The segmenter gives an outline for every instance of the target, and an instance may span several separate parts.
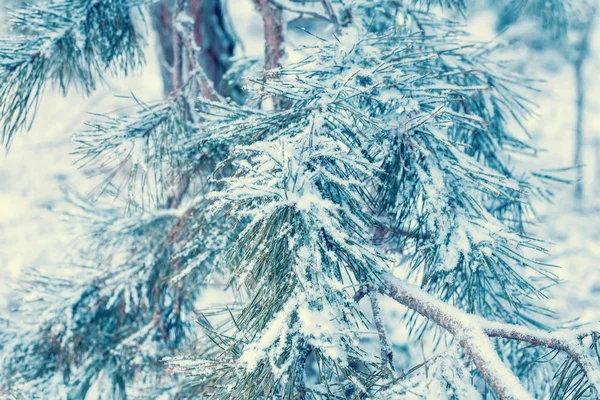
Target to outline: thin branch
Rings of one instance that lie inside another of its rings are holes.
[[[332,4],[330,0],[321,0],[321,2],[326,12],[329,17],[329,20],[334,24],[336,32],[337,33],[339,34],[340,30],[340,24]]]
[[[375,326],[378,332],[382,363],[382,365],[386,370],[388,365],[394,371],[393,358],[393,353],[388,340],[381,314],[381,309],[378,297],[379,293],[375,291],[371,291],[369,295]],[[393,375],[391,371],[389,375]]]
[[[577,331],[552,333],[513,325],[489,321],[478,316],[470,315],[433,297],[417,287],[388,274],[383,281],[380,292],[390,297],[445,329],[452,334],[471,359],[482,376],[491,388],[501,399],[510,400],[532,399],[533,398],[525,389],[514,374],[499,357],[490,340],[494,337],[521,341],[550,348],[564,351],[577,362],[597,391],[600,389],[600,369],[593,361],[580,341],[587,334]]]
[[[322,19],[329,22],[333,22],[329,17],[318,12],[309,9],[301,8],[286,4],[278,0],[269,0],[274,4],[280,7],[284,10],[302,15],[307,15],[318,19]]]
[[[188,52],[188,56],[191,68],[190,77],[196,80],[200,88],[201,94],[204,97],[209,100],[216,101],[226,101],[215,88],[213,83],[207,75],[203,68],[198,64],[197,59],[200,53],[200,48],[192,42],[191,37],[183,37],[183,43]],[[189,35],[193,35],[192,31]]]
[[[585,347],[581,344],[581,340],[590,334],[595,329],[589,328],[584,331],[548,332],[539,330],[535,330],[520,326],[502,324],[489,321],[486,321],[486,325],[483,329],[487,336],[520,341],[539,346],[544,346],[548,348],[563,351],[569,355],[579,366],[583,370],[590,382],[600,394],[600,368],[596,365]]]

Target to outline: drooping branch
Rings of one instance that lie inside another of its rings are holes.
[[[489,321],[478,316],[470,315],[431,296],[415,286],[389,275],[384,280],[379,291],[443,328],[453,335],[469,357],[491,389],[502,399],[533,399],[514,374],[499,357],[489,338],[500,338],[524,342],[566,352],[581,368],[597,391],[600,390],[600,369],[593,361],[580,341],[587,335],[584,331],[561,332],[552,333],[513,325]]]

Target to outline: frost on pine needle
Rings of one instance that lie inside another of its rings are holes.
[[[12,385],[24,387],[32,383],[45,386],[59,373],[74,399],[84,396],[93,382],[106,379],[106,391],[114,396],[131,388],[127,381],[137,380],[136,388],[149,389],[157,383],[156,379],[165,381],[165,391],[169,386],[165,369],[154,361],[170,354],[173,348],[192,344],[194,321],[194,295],[187,293],[185,287],[192,282],[204,282],[207,276],[206,266],[215,261],[216,248],[223,245],[220,236],[212,242],[207,233],[201,249],[195,247],[175,252],[182,237],[199,235],[198,228],[192,224],[184,229],[178,226],[178,220],[182,218],[185,210],[170,210],[140,211],[124,218],[120,213],[121,209],[101,208],[78,197],[72,197],[73,209],[67,212],[70,219],[79,221],[87,227],[80,239],[79,254],[73,253],[71,267],[76,273],[60,280],[30,273],[21,286],[30,294],[19,313],[21,321],[11,321],[9,335],[25,330],[28,334],[12,347],[4,371],[10,376],[19,368],[18,376],[11,377]],[[39,307],[45,308],[41,319],[35,310]],[[212,224],[211,235],[221,229]],[[43,290],[38,286],[40,282],[46,282]],[[148,362],[155,366],[148,369]],[[194,220],[201,221],[200,214]]]
[[[108,0],[104,1],[88,0],[63,0],[30,5],[10,15],[10,28],[19,35],[16,39],[0,41],[0,95],[3,100],[0,105],[1,143],[8,149],[16,132],[28,128],[45,89],[52,84],[64,93],[72,86],[79,87],[85,93],[92,91],[105,77],[106,72],[114,74],[129,72],[141,63],[140,39],[134,27],[132,12],[144,2],[137,0]]]
[[[88,224],[76,259],[89,274],[57,282],[69,295],[49,284],[53,304],[22,341],[12,341],[5,363],[11,382],[20,387],[56,381],[56,370],[75,398],[83,398],[94,382],[110,382],[113,398],[152,387],[145,397],[237,399],[322,399],[431,397],[453,399],[487,398],[524,399],[547,392],[584,394],[600,386],[596,350],[597,328],[564,332],[549,331],[549,312],[543,308],[543,286],[556,281],[550,269],[529,257],[544,251],[541,242],[528,235],[533,199],[549,195],[543,185],[548,175],[530,170],[512,155],[534,155],[521,121],[529,115],[530,104],[522,94],[531,82],[513,73],[495,55],[496,46],[473,44],[457,22],[444,19],[431,9],[439,6],[463,13],[464,1],[394,1],[316,2],[301,9],[331,27],[297,50],[285,45],[284,13],[299,12],[290,2],[255,1],[265,27],[265,71],[261,72],[257,61],[240,61],[223,79],[236,81],[247,75],[247,92],[233,100],[223,96],[194,62],[179,67],[178,86],[163,102],[139,103],[137,112],[96,118],[77,139],[81,165],[107,176],[94,202],[76,198],[68,216]],[[413,339],[426,340],[438,327],[446,333],[436,336],[440,355],[406,375],[396,367],[389,319],[379,302],[386,296],[408,309],[404,320]],[[175,58],[191,56],[203,50],[191,42],[193,20],[176,13],[174,35],[181,45]],[[6,108],[1,115],[10,122],[8,132],[21,125],[29,106]],[[234,296],[210,308],[202,291],[223,287]],[[35,282],[47,280],[32,274],[30,303],[25,303],[23,314],[35,315]],[[77,49],[88,40],[80,31],[72,47]],[[100,3],[91,2],[85,10],[104,10]],[[2,90],[24,90],[19,86],[3,85]],[[110,207],[102,206],[110,195],[115,199]],[[401,280],[392,274],[395,269],[408,278]],[[40,36],[48,46],[59,42]],[[87,16],[74,26],[84,29]],[[193,338],[195,324],[203,333]],[[47,81],[46,71],[35,79]]]
[[[500,245],[515,253],[522,240],[485,208],[487,197],[513,201],[512,192],[523,190],[518,181],[466,155],[454,138],[459,129],[486,129],[483,118],[453,110],[455,102],[473,102],[473,109],[487,110],[488,101],[476,93],[488,90],[502,92],[506,87],[495,88],[489,78],[469,69],[474,62],[462,51],[455,55],[452,50],[462,48],[457,44],[424,40],[400,29],[383,35],[348,30],[334,43],[322,43],[297,64],[278,70],[279,80],[266,82],[265,89],[290,100],[291,107],[274,113],[238,112],[238,117],[229,113],[225,122],[216,129],[205,123],[203,143],[239,141],[231,150],[234,175],[215,182],[224,188],[209,196],[215,199],[214,210],[223,209],[245,225],[229,254],[233,266],[231,283],[248,292],[249,302],[240,314],[231,316],[237,331],[239,362],[249,380],[256,381],[267,372],[276,382],[292,375],[304,350],[315,356],[324,367],[347,368],[350,364],[338,354],[361,355],[359,327],[365,326],[364,316],[353,306],[351,289],[364,282],[378,282],[390,263],[372,240],[373,225],[393,237],[387,223],[408,220],[423,235],[423,246],[416,251],[416,269],[423,257],[442,257],[439,261],[427,263],[435,274],[435,284],[424,287],[437,293],[443,279],[460,283],[456,270],[469,276],[483,270],[489,275],[485,257],[494,257]],[[302,316],[316,313],[334,321],[340,342],[322,339],[329,328],[322,325],[305,326]],[[503,294],[523,301],[537,290],[518,274]],[[228,396],[244,396],[273,388],[261,387],[248,388],[243,379],[232,385]],[[390,210],[409,201],[416,205],[408,214],[377,214],[377,210]],[[360,391],[369,389],[365,377],[345,377]],[[466,309],[474,302],[469,293],[483,293],[472,286],[466,289],[456,288],[465,291]],[[366,370],[375,368],[379,361],[355,358]],[[500,316],[494,305],[494,314],[483,306],[475,310],[483,315]],[[403,164],[397,175],[390,174],[390,162]],[[381,192],[409,184],[414,191]],[[207,377],[207,382],[241,373],[237,366],[229,376]],[[403,160],[396,159],[400,142],[406,153]],[[345,315],[342,326],[334,315]],[[489,115],[501,115],[499,110],[489,110]],[[280,382],[287,392],[291,383]],[[449,72],[447,64],[454,65],[455,73]],[[505,135],[504,130],[485,134]],[[298,297],[299,287],[307,300]],[[420,68],[431,72],[421,76]],[[499,263],[500,255],[489,262]],[[222,357],[232,358],[228,350]]]
[[[472,385],[470,373],[462,358],[459,347],[452,346],[445,353],[432,360],[425,361],[423,366],[412,376],[410,375],[387,389],[380,392],[374,398],[378,400],[390,400],[399,398],[408,399],[432,399],[449,400],[453,399],[476,400],[484,398]]]
[[[185,140],[195,128],[194,121],[190,119],[190,109],[194,105],[184,96],[194,92],[187,87],[180,94],[174,95],[163,102],[156,104],[145,104],[138,101],[138,112],[122,116],[102,115],[99,119],[88,122],[88,130],[77,134],[74,139],[78,145],[74,154],[79,157],[78,166],[102,174],[105,178],[98,188],[97,197],[107,190],[116,195],[125,190],[129,201],[142,206],[157,206],[176,194],[169,191],[175,186],[174,181],[183,181],[182,177],[195,171],[195,165],[201,161],[205,154],[191,153],[184,149]]]

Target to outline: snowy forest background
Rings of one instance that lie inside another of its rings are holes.
[[[55,91],[46,93],[30,131],[16,137],[10,151],[0,158],[0,317],[9,315],[20,305],[22,293],[18,282],[23,272],[32,268],[46,274],[67,274],[73,241],[81,234],[81,228],[63,213],[73,206],[66,201],[71,188],[76,188],[78,193],[90,193],[97,187],[100,178],[74,166],[76,145],[70,134],[83,129],[92,114],[126,110],[132,105],[131,94],[143,102],[159,99],[163,96],[163,83],[156,53],[156,38],[149,29],[145,66],[124,80],[111,78],[88,98],[73,90],[65,97]],[[540,223],[533,227],[533,233],[548,240],[550,254],[541,261],[562,267],[554,271],[563,281],[548,289],[549,296],[545,305],[556,313],[563,326],[575,326],[600,321],[600,199],[600,78],[600,21],[593,23],[589,41],[590,47],[583,66],[583,79],[585,92],[581,170],[583,197],[577,200],[575,185],[555,184],[553,201],[536,204]],[[572,52],[582,33],[576,29],[568,34],[568,46],[557,45],[550,32],[539,28],[534,18],[524,18],[507,26],[501,22],[502,8],[496,1],[470,0],[465,15],[449,14],[467,24],[468,29],[476,40],[489,40],[501,35],[502,40],[512,41],[509,54],[519,72],[535,80],[538,91],[527,95],[537,104],[536,115],[526,121],[534,145],[543,150],[531,162],[541,168],[560,170],[561,178],[578,180],[578,171],[573,170],[578,112],[576,75]],[[232,27],[243,45],[236,48],[236,56],[264,57],[262,21],[251,0],[227,0]],[[436,351],[430,343],[411,343],[403,323],[398,317],[396,325],[387,326],[398,364],[408,369],[434,356]],[[222,296],[216,288],[204,293],[199,303],[206,307],[221,304]],[[18,1],[0,0],[2,6],[14,6]],[[95,399],[95,388],[86,398]],[[0,12],[0,22],[5,15],[4,7]],[[293,37],[302,38],[302,32],[296,32]]]

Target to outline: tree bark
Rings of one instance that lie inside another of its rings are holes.
[[[195,45],[199,47],[196,61],[202,68],[206,76],[213,84],[216,91],[222,93],[222,79],[230,64],[229,60],[233,55],[235,44],[234,36],[227,24],[223,0],[162,0],[151,6],[151,15],[152,25],[157,33],[161,68],[164,85],[165,95],[178,89],[182,82],[183,72],[193,70],[193,67],[187,59],[184,50],[185,45],[184,38],[179,37],[176,26],[180,12],[193,21],[193,40]]]
[[[267,71],[281,67],[281,60],[284,55],[283,17],[282,15],[283,9],[277,4],[273,3],[268,0],[254,0],[263,20],[265,44],[265,70]]]
[[[253,0],[263,20],[265,48],[265,64],[264,79],[265,83],[269,78],[277,78],[277,72],[274,72],[282,66],[281,61],[285,54],[284,45],[284,32],[283,9],[280,5],[269,0]],[[288,108],[282,98],[276,96],[272,98],[274,110],[278,110]]]

